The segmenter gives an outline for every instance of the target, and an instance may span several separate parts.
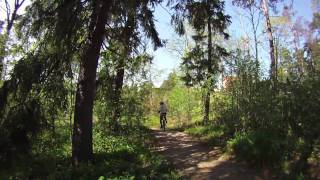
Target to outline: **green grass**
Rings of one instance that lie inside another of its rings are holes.
[[[193,136],[200,138],[200,140],[206,143],[210,146],[218,146],[222,145],[223,141],[224,132],[222,127],[215,126],[209,125],[205,126],[197,125],[198,126],[193,126],[189,128],[186,129],[185,132],[190,135]]]
[[[148,118],[144,124],[144,126],[148,127],[149,128],[160,128],[160,123],[159,116],[155,115],[151,115],[150,118]],[[176,128],[178,126],[176,120],[173,118],[175,117],[167,116],[167,128],[172,129]]]
[[[34,140],[32,150],[29,155],[18,157],[9,165],[0,164],[0,179],[102,179],[177,179],[179,178],[172,165],[160,155],[152,152],[150,144],[152,140],[149,136],[149,130],[143,127],[135,128],[126,134],[118,135],[110,135],[103,126],[95,124],[93,137],[94,141],[94,162],[90,164],[82,164],[78,169],[73,169],[71,165],[71,149],[70,132],[67,124],[62,123],[57,125],[55,134],[53,139],[50,131],[44,132]]]
[[[145,126],[149,128],[159,128],[160,124],[159,117],[155,115],[152,115],[145,121],[144,126]]]

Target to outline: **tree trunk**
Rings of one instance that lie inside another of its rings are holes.
[[[113,120],[111,126],[112,128],[116,133],[119,129],[121,113],[121,101],[120,103],[121,97],[123,84],[124,76],[124,68],[125,70],[124,63],[124,59],[122,59],[118,68],[115,80],[115,85],[113,103],[114,107],[113,116]]]
[[[258,23],[256,24],[254,20],[254,15],[255,15],[253,10],[252,8],[254,7],[250,6],[249,8],[250,14],[250,19],[252,27],[254,39],[255,56],[255,67],[256,65],[255,74],[255,78],[256,82],[258,80],[259,72],[259,61],[258,50],[258,46],[257,29],[259,23],[260,15],[259,13],[258,19]]]
[[[104,37],[105,23],[107,19],[110,2],[108,1],[99,2],[103,4],[97,7],[95,12],[93,12],[91,19],[91,23],[89,31],[88,41],[83,52],[81,59],[79,77],[77,86],[75,106],[74,119],[73,133],[72,144],[72,159],[73,165],[77,166],[81,162],[86,163],[93,160],[92,133],[92,124],[93,104],[95,93],[95,83],[97,66],[101,48]]]
[[[117,68],[117,72],[115,80],[115,88],[114,105],[113,124],[114,122],[113,126],[115,131],[118,131],[118,127],[120,123],[121,111],[121,101],[120,103],[122,91],[124,78],[125,67],[126,61],[129,57],[131,53],[130,48],[130,39],[133,33],[135,25],[135,16],[134,12],[130,12],[124,28],[123,31],[122,35],[123,51],[123,59],[122,57]]]
[[[207,24],[208,32],[208,76],[207,78],[208,84],[206,88],[207,92],[206,91],[204,107],[205,108],[204,115],[204,120],[203,118],[204,124],[207,124],[209,121],[210,103],[210,93],[212,86],[212,75],[210,74],[214,73],[212,71],[212,37],[211,20],[211,16],[209,6],[207,11],[208,15],[208,20]]]
[[[209,120],[210,103],[210,92],[208,89],[205,95],[205,99],[204,106],[205,109],[204,114],[204,122],[202,123],[207,124],[208,124]]]
[[[188,87],[187,86],[188,98],[187,113],[187,126],[188,126],[192,123],[190,123],[192,120],[192,113],[191,100],[192,96],[191,98],[190,88]]]
[[[270,47],[269,51],[271,63],[270,64],[270,75],[272,82],[273,86],[275,86],[277,74],[276,65],[275,53],[274,42],[273,38],[272,27],[269,15],[269,8],[268,1],[270,0],[263,0],[263,12],[265,17],[266,25],[266,30],[268,35],[269,43],[269,47]]]
[[[4,41],[5,42],[1,45],[0,50],[0,80],[4,80],[5,79],[4,76],[5,78],[4,67],[5,65],[4,60],[6,52],[6,50],[5,50],[7,38],[5,38]]]

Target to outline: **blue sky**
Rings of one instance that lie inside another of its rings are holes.
[[[160,86],[163,80],[167,78],[168,74],[174,70],[179,68],[180,61],[179,57],[169,52],[168,47],[163,47],[152,53],[154,55],[154,59],[152,67],[153,76],[153,82],[156,86]],[[155,16],[157,29],[159,33],[160,38],[169,40],[171,38],[177,36],[174,31],[170,24],[170,16],[166,9],[165,11],[165,6],[160,6],[155,8]],[[232,0],[226,0],[226,13],[231,16],[232,23],[229,27],[229,32],[232,38],[236,38],[245,35],[241,28],[239,24],[239,16],[237,12],[243,13],[241,9],[233,6],[232,4]],[[311,21],[312,17],[311,0],[295,0],[293,6],[298,15],[295,16],[302,16],[306,20]],[[261,56],[267,57],[268,50],[267,47],[262,47]],[[284,3],[280,3],[278,10],[281,12],[282,7]],[[265,66],[269,62],[263,62]],[[283,2],[286,3],[286,1]]]
[[[174,70],[179,68],[180,60],[179,56],[170,53],[167,47],[157,49],[154,53],[151,47],[150,52],[154,57],[153,65],[151,67],[152,76],[153,82],[156,86],[160,86],[163,80],[167,78],[168,74]],[[156,26],[159,33],[160,38],[168,40],[177,37],[173,29],[170,24],[170,15],[167,8],[166,9],[165,5],[156,7],[154,14],[156,21]],[[232,23],[228,29],[232,39],[238,38],[244,35],[244,32],[239,22],[239,17],[238,13],[242,11],[241,8],[234,7],[231,2],[233,0],[226,0],[226,13],[231,16]],[[312,15],[311,4],[311,0],[294,0],[294,8],[297,12],[297,16],[302,16],[306,20],[311,21]],[[266,57],[268,56],[268,45],[261,46],[261,56]],[[0,20],[4,20],[5,16],[3,9],[0,9]],[[30,4],[30,0],[25,0],[24,6]],[[281,4],[278,9],[281,10],[284,3]],[[3,5],[4,1],[0,0],[1,6]],[[24,7],[23,6],[19,12],[23,12]],[[265,60],[264,64],[266,65],[269,63]],[[290,0],[285,0],[285,2],[288,1]]]

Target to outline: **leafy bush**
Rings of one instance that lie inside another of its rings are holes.
[[[282,161],[285,156],[286,151],[283,147],[285,142],[283,138],[278,136],[273,132],[268,130],[259,130],[247,133],[242,133],[236,134],[234,138],[228,141],[227,148],[228,152],[234,154],[239,158],[243,159],[247,161],[261,166],[268,165],[275,165]]]

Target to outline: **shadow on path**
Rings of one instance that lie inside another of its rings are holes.
[[[255,180],[270,179],[268,178],[264,178],[256,172],[256,170],[251,169],[246,165],[236,161],[233,159],[228,159],[223,157],[220,149],[216,148],[214,149],[210,149],[205,145],[182,132],[168,131],[164,132],[159,130],[153,130],[153,134],[156,140],[156,151],[158,151],[172,161],[177,169],[182,175],[184,179],[194,179],[199,180],[212,179],[235,180]]]

